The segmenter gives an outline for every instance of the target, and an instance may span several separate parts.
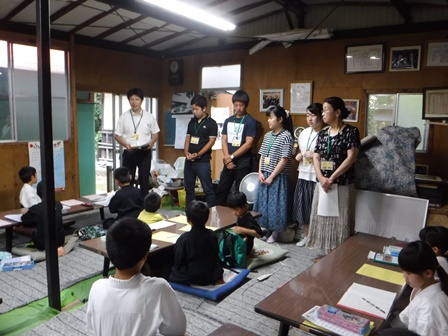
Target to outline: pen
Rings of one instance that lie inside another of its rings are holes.
[[[381,312],[385,314],[387,313],[379,307],[374,304],[365,298],[363,297],[362,299],[372,306],[374,307]]]

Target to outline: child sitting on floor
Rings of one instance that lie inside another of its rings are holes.
[[[160,214],[156,212],[160,207],[161,203],[161,197],[157,193],[153,192],[149,192],[146,196],[143,203],[144,205],[144,210],[139,213],[138,219],[148,224],[150,224],[164,220],[164,217]]]
[[[151,230],[148,225],[139,220],[132,218],[125,218],[114,223],[108,231],[106,238],[106,249],[109,258],[116,268],[116,274],[108,278],[98,280],[93,284],[89,296],[86,316],[88,329],[95,335],[124,335],[133,336],[162,334],[163,335],[184,335],[186,328],[186,318],[173,290],[165,279],[143,276],[141,270],[146,261],[151,243]]]
[[[110,200],[109,206],[110,213],[117,213],[117,218],[107,218],[103,223],[103,227],[107,229],[116,221],[125,217],[137,218],[140,213],[143,209],[143,204],[140,192],[140,190],[130,184],[132,178],[127,168],[125,167],[121,167],[114,170],[114,179],[120,188]]]
[[[178,239],[174,248],[174,263],[169,277],[169,281],[190,285],[190,284],[204,286],[214,284],[223,278],[223,270],[219,263],[219,255],[218,241],[214,232],[206,228],[205,225],[208,220],[209,214],[209,209],[205,203],[200,201],[192,201],[186,209],[187,222],[191,224],[191,230],[182,234]]]
[[[427,243],[420,241],[408,243],[401,251],[398,258],[399,266],[402,268],[406,282],[409,286],[413,288],[410,298],[410,303],[399,315],[401,322],[410,330],[415,332],[420,335],[431,336],[445,335],[448,328],[448,275],[438,263],[435,253]],[[436,272],[441,282],[437,282],[434,277]]]
[[[261,228],[256,221],[252,214],[248,211],[248,207],[246,195],[242,192],[233,192],[228,195],[227,201],[227,205],[238,218],[237,223],[233,230],[237,234],[242,235],[246,243],[246,250],[247,255],[250,255],[253,248],[254,242],[254,238],[261,238],[264,234]]]
[[[39,197],[36,190],[33,185],[37,183],[37,177],[35,168],[30,166],[25,166],[19,170],[18,174],[22,182],[24,183],[21,189],[19,199],[20,197],[20,202],[21,206],[25,208],[29,208],[32,206],[41,202],[41,197]]]

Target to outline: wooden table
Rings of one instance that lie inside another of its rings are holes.
[[[14,221],[4,217],[7,215],[24,213],[26,209],[22,208],[18,209],[5,211],[0,212],[0,219],[5,221],[6,223],[0,225],[0,229],[5,229],[6,247],[7,252],[11,252],[12,247],[13,233],[13,228],[17,226],[21,225],[21,222]],[[95,208],[81,205],[76,205],[66,209],[62,209],[62,216],[71,215],[93,210]]]
[[[353,282],[397,293],[394,306],[405,287],[357,274],[356,271],[364,264],[369,264],[393,270],[400,271],[397,266],[376,263],[366,258],[370,250],[380,252],[385,245],[397,245],[397,240],[359,233],[350,238],[326,256],[305,271],[294,278],[255,306],[255,311],[280,322],[279,335],[283,336],[288,335],[289,327],[293,326],[318,335],[326,334],[303,324],[304,319],[301,315],[316,305],[328,304],[335,307],[337,303]],[[375,329],[380,328],[384,320],[376,318],[359,313],[359,315],[365,317],[374,322]]]
[[[237,218],[228,207],[221,206],[211,207],[208,222],[207,220],[206,226],[213,227],[217,230],[223,230],[231,227],[236,224]],[[103,274],[104,278],[108,276],[110,261],[107,254],[106,247],[106,242],[104,238],[100,237],[80,242],[79,246],[86,249],[104,256]],[[158,248],[150,251],[149,254],[154,255],[174,246],[173,243],[153,239],[151,243],[158,245]],[[172,232],[180,235],[186,231],[179,230],[187,224],[177,223],[173,221],[174,217],[166,221],[171,221],[176,224],[161,229],[160,231]],[[255,212],[251,212],[254,217],[258,217],[262,215]]]

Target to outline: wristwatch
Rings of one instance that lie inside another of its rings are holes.
[[[235,157],[233,154],[229,156],[231,157],[230,158],[233,160]]]

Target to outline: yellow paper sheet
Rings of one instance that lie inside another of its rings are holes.
[[[395,284],[400,285],[404,285],[405,281],[404,276],[403,278],[403,273],[386,269],[381,267],[365,264],[355,273],[362,275],[381,280]]]
[[[183,227],[179,229],[179,231],[183,231],[188,232],[190,231],[192,226],[189,224],[188,224]],[[211,230],[214,231],[218,229],[219,228],[215,227],[206,226],[206,228]]]
[[[174,244],[177,240],[180,235],[175,233],[162,231],[158,231],[152,235],[152,239],[167,242],[172,243]]]
[[[188,217],[180,215],[182,216],[178,216],[170,218],[169,217],[169,221],[170,221],[182,224],[188,224],[187,218]]]

